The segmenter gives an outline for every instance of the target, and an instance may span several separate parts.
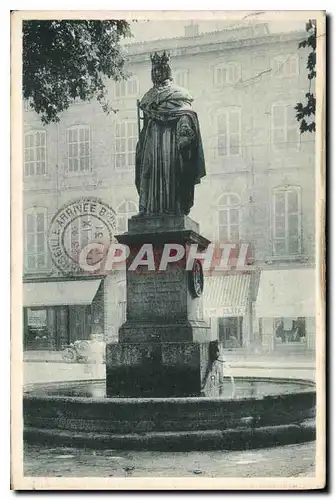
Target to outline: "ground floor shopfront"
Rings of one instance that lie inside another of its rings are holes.
[[[314,351],[316,342],[316,319],[315,297],[316,293],[315,282],[315,270],[311,268],[293,268],[291,269],[284,269],[262,270],[254,310],[256,322],[256,328],[260,343],[265,349],[270,351],[297,352],[306,350]]]
[[[244,348],[254,350],[261,353],[274,352],[285,355],[315,350],[316,339],[315,284],[315,270],[311,268],[284,268],[280,269],[258,269],[248,273],[238,272],[221,276],[205,278],[204,303],[205,314],[209,319],[214,335],[218,338],[224,348]]]
[[[204,316],[209,319],[213,335],[218,339],[224,348],[236,348],[245,347],[251,343],[253,334],[252,329],[252,288],[251,273],[243,272],[236,272],[232,273],[226,273],[222,275],[206,277],[204,287]]]
[[[118,275],[102,277],[83,277],[38,279],[26,280],[23,285],[23,345],[24,351],[60,351],[65,346],[77,340],[89,340],[93,338],[99,338],[105,340],[117,341],[118,335],[118,329],[122,322],[120,288]]]

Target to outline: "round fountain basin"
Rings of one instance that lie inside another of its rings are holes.
[[[255,379],[243,377],[238,378],[234,377],[234,384],[235,390],[233,395],[233,385],[230,378],[224,379],[223,393],[220,399],[247,398],[263,397],[266,396],[295,393],[300,392],[311,391],[312,387],[307,381],[296,380],[262,379]],[[101,398],[113,399],[107,396],[106,391],[106,384],[103,379],[98,381],[90,381],[59,383],[53,383],[46,385],[32,387],[28,392],[35,395],[78,397]]]
[[[225,380],[223,396],[218,398],[198,397],[172,398],[106,398],[105,381],[74,382],[32,386],[25,392],[23,400],[24,426],[24,436],[28,441],[77,446],[128,449],[178,450],[223,449],[238,449],[294,443],[315,438],[315,408],[316,396],[314,383],[306,380],[235,377],[234,381],[235,391],[230,379]]]

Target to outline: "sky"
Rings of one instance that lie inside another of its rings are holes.
[[[133,36],[131,43],[149,40],[184,36],[184,27],[192,22],[199,25],[199,31],[202,33],[225,29],[239,25],[248,25],[254,22],[267,22],[269,27],[270,32],[284,32],[296,30],[304,30],[307,19],[298,20],[294,19],[278,20],[266,19],[261,15],[254,17],[249,17],[242,20],[236,18],[224,20],[192,20],[186,18],[182,20],[157,20],[139,21],[131,24]]]

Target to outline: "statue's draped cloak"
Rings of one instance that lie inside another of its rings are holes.
[[[194,202],[194,187],[205,174],[205,167],[203,150],[198,119],[196,114],[191,107],[192,98],[186,89],[170,86],[161,90],[153,88],[148,91],[140,102],[144,117],[144,123],[136,149],[136,185],[140,199],[140,211],[151,214],[166,213],[179,213],[188,214]]]

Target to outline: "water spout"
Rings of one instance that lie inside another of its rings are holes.
[[[232,370],[231,364],[230,366],[225,360],[218,358],[218,360],[217,361],[223,364],[223,376],[228,375],[231,381],[232,392],[231,397],[232,399],[235,398],[236,392],[236,387],[233,375],[231,374],[233,373],[229,371]],[[229,368],[229,370],[227,373],[226,368]]]

